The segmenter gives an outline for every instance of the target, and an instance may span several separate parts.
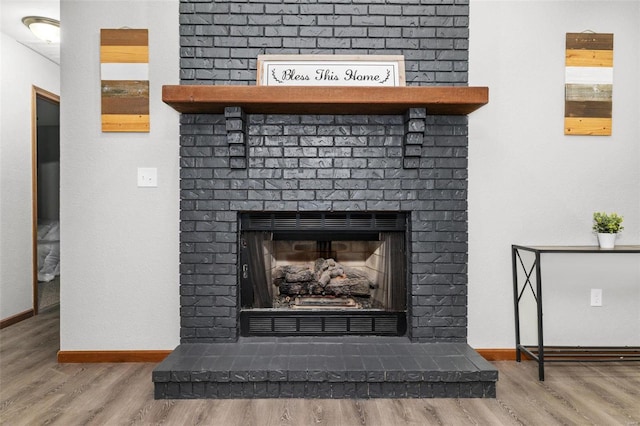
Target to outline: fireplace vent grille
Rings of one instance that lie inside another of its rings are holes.
[[[275,312],[243,311],[241,315],[241,321],[247,324],[240,329],[244,330],[243,335],[251,336],[268,335],[298,335],[302,332],[306,335],[404,335],[406,327],[404,314],[395,312],[391,313],[336,313],[332,314],[311,312],[302,314],[280,316]]]
[[[340,213],[328,212],[310,212],[306,213],[286,212],[259,212],[255,213],[245,213],[241,215],[241,226],[244,231],[274,231],[309,230],[320,231],[324,230],[333,231],[339,230],[386,231],[404,231],[406,227],[406,214],[393,212],[377,212],[355,213],[344,212]]]

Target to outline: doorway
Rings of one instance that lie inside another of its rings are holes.
[[[59,96],[35,86],[32,92],[32,153],[33,247],[33,298],[34,314],[58,305],[60,298],[60,155],[60,122],[59,115],[60,100]]]

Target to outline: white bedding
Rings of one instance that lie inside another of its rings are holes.
[[[60,275],[60,246],[59,242],[60,236],[58,221],[43,221],[38,224],[38,281],[42,281],[47,282],[53,280],[56,276]]]

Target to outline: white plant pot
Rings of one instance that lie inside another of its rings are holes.
[[[599,245],[601,249],[611,249],[615,248],[615,241],[617,234],[615,233],[598,233],[597,235],[598,237]]]

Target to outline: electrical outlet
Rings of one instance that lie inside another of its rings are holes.
[[[602,289],[591,289],[591,306],[594,307],[601,307],[602,305]]]

